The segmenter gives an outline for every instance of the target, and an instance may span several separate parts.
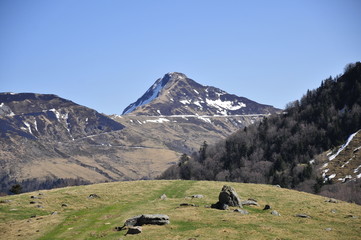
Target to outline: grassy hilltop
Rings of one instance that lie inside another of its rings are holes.
[[[217,182],[197,181],[165,181],[146,181],[120,182],[63,188],[4,197],[0,198],[0,239],[16,239],[140,239],[261,239],[361,239],[361,206],[344,202],[332,203],[324,201],[328,198],[267,185]],[[204,207],[218,201],[218,195],[224,183],[234,187],[242,201],[251,198],[256,199],[261,206],[243,206],[250,214],[246,216],[231,210],[223,211]],[[163,226],[156,226],[144,225],[142,234],[125,236],[126,231],[114,231],[115,227],[122,226],[126,219],[141,214],[156,214],[167,214],[170,218],[171,224]],[[277,210],[282,216],[271,215],[271,210],[262,210],[265,204],[269,204],[273,210]],[[185,197],[201,193],[205,197],[201,199],[191,199]],[[180,203],[193,203],[199,207],[180,207]],[[303,213],[312,218],[299,218],[294,215]],[[89,198],[89,194],[96,194],[100,198]],[[159,199],[162,194],[166,194],[168,198],[164,200]],[[39,197],[34,199],[30,196]]]

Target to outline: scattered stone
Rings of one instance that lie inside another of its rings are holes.
[[[186,206],[197,207],[197,205],[190,203],[181,203],[180,206]]]
[[[275,185],[275,187],[281,188],[281,186],[279,185]]]
[[[35,196],[30,196],[31,199],[39,199],[39,197]]]
[[[60,206],[64,207],[68,207],[68,204],[64,203]]]
[[[325,202],[334,203],[338,203],[339,201],[333,198],[331,198],[326,200],[325,201]]]
[[[332,209],[331,212],[332,213],[337,213],[337,210],[336,209]]]
[[[274,210],[270,213],[273,215],[277,216],[281,216],[282,215],[275,210]]]
[[[96,194],[91,194],[87,197],[90,199],[96,198],[100,198],[101,197]]]
[[[250,213],[248,211],[241,209],[235,209],[234,212],[237,212],[244,215],[248,215]]]
[[[241,202],[242,206],[244,205],[248,205],[259,206],[258,202],[253,200],[246,200]]]
[[[57,215],[58,213],[59,212],[55,211],[50,214],[52,215]]]
[[[138,226],[132,226],[134,227],[129,227],[127,232],[126,235],[129,234],[138,234],[142,232],[142,227]]]
[[[44,194],[40,192],[38,195],[44,195]]]
[[[139,215],[129,219],[125,222],[123,227],[128,226],[126,227],[133,226],[141,226],[146,224],[155,225],[163,225],[168,224],[170,223],[169,216],[162,214],[142,214],[144,215]]]
[[[40,208],[45,208],[41,205],[38,205],[35,207]]]
[[[0,200],[0,203],[9,203],[13,200],[9,200],[5,199],[7,200]]]
[[[164,194],[160,196],[161,201],[162,200],[166,200],[167,198],[168,197]]]
[[[297,214],[294,216],[298,217],[303,218],[312,218],[308,215],[304,214]]]
[[[271,209],[271,206],[267,204],[266,206],[265,204],[265,208],[264,206],[263,210],[267,210]]]
[[[332,231],[332,228],[325,228],[326,231]]]
[[[212,204],[211,207],[212,208],[218,209],[221,210],[227,210],[229,208],[228,205],[223,203],[217,202],[216,204]]]
[[[352,215],[348,215],[344,218],[352,218],[357,219],[358,217],[359,216]]]
[[[36,204],[38,202],[32,201],[30,201],[30,204]]]
[[[193,195],[189,197],[193,199],[194,198],[204,198],[204,196],[200,194],[195,194],[197,195]]]
[[[34,215],[31,215],[30,218],[36,218],[38,216]]]

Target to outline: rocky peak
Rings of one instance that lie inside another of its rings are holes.
[[[135,115],[194,115],[206,115],[210,116],[219,115],[225,116],[230,115],[263,114],[268,114],[275,113],[279,111],[271,106],[259,104],[246,98],[230,94],[220,89],[214,87],[202,85],[189,78],[183,73],[172,72],[165,74],[163,78],[158,79],[147,91],[144,95],[135,102],[129,105],[123,112],[123,114],[131,113]]]

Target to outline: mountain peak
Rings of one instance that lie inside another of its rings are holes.
[[[177,72],[170,72],[166,74],[161,78],[157,79],[155,83],[146,91],[147,92],[135,102],[131,104],[126,108],[125,109],[122,114],[126,114],[131,112],[135,110],[137,108],[141,106],[149,103],[159,96],[160,93],[163,88],[169,83],[175,83],[181,80],[187,79],[187,77],[185,74]]]
[[[219,115],[225,116],[230,115],[263,114],[267,114],[279,112],[279,110],[267,105],[260,104],[243,97],[239,97],[214,87],[208,86],[204,86],[187,77],[185,74],[177,72],[166,73],[163,78],[159,78],[137,101],[129,105],[123,112],[123,114],[133,113],[137,115],[165,115],[206,115],[210,116]]]

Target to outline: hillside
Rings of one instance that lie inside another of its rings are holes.
[[[337,77],[324,80],[319,88],[308,92],[302,98],[288,105],[283,114],[267,117],[259,123],[245,128],[236,132],[226,139],[213,146],[209,146],[200,152],[193,154],[191,158],[183,157],[179,164],[170,168],[163,174],[164,178],[176,178],[206,180],[220,180],[244,182],[279,184],[284,187],[309,191],[320,192],[325,185],[317,168],[312,164],[312,160],[319,154],[333,149],[337,149],[346,141],[348,137],[361,129],[361,62],[356,63],[348,65],[343,75]],[[343,185],[337,192],[342,193],[342,188],[359,189],[360,182],[357,177],[354,181]],[[355,193],[347,200],[360,202],[360,191],[351,191]],[[353,166],[350,164],[346,164],[345,169]]]
[[[173,239],[241,239],[297,239],[359,239],[361,232],[359,225],[361,213],[361,206],[344,202],[333,203],[324,197],[267,185],[215,182],[207,181],[179,181],[140,181],[109,183],[49,190],[4,197],[0,197],[0,234],[2,238],[10,240],[15,239],[23,240],[40,239]],[[247,210],[249,214],[245,215],[238,212],[233,212],[233,207],[225,211],[204,207],[218,201],[218,195],[224,183],[234,187],[241,200],[256,199],[261,206],[244,206],[243,210]],[[116,231],[115,227],[121,227],[125,220],[137,215],[146,213],[153,214],[167,214],[171,220],[169,225],[160,226],[144,225],[142,234],[125,236],[126,231]],[[192,199],[186,197],[200,193],[205,197]],[[307,214],[310,218],[296,218],[295,214]],[[180,203],[191,203],[198,206],[181,207]],[[279,212],[280,216],[271,215],[272,209]],[[271,206],[271,210],[261,210],[267,204]],[[167,196],[166,200],[159,199],[162,194]],[[30,201],[36,202],[30,205]]]

